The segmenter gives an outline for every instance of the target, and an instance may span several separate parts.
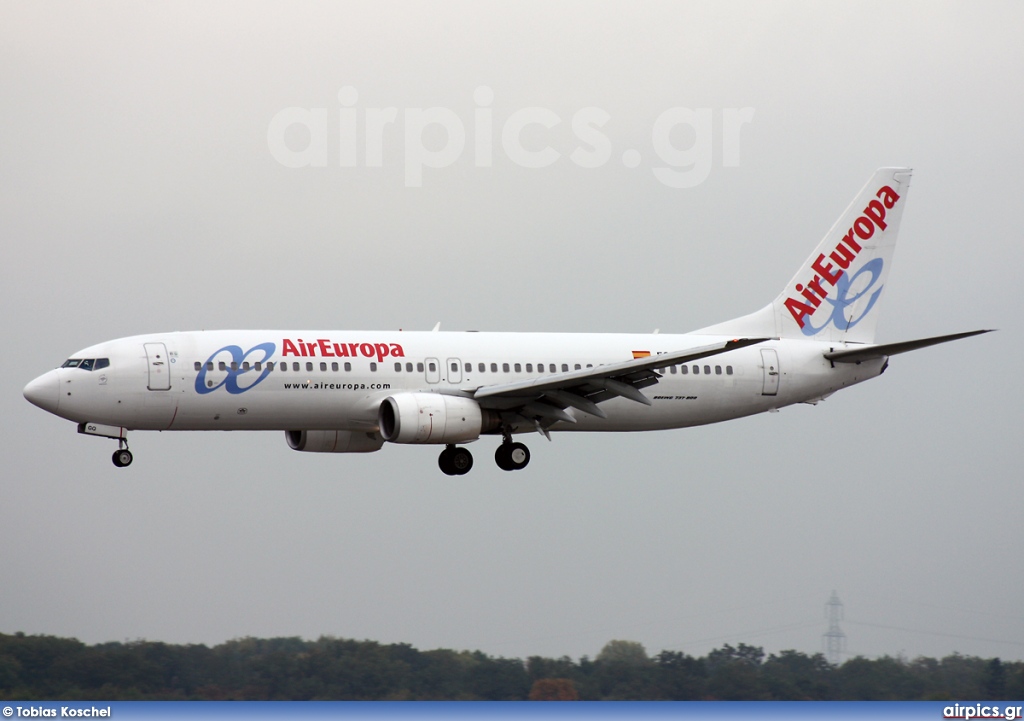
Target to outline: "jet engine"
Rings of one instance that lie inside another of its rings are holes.
[[[401,393],[386,398],[380,407],[378,415],[380,433],[384,440],[395,443],[417,443],[452,444],[476,440],[481,433],[497,428],[501,421],[493,412],[481,408],[477,401],[467,398],[431,393]]]
[[[383,446],[383,440],[379,434],[374,432],[344,431],[340,430],[290,430],[285,432],[287,443],[292,450],[307,452],[336,453],[360,453],[377,451]]]

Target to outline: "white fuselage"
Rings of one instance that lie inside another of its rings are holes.
[[[513,433],[561,431],[640,431],[678,428],[726,421],[803,402],[814,403],[841,389],[881,375],[892,355],[989,332],[978,330],[878,345],[874,341],[880,297],[886,286],[911,175],[910,168],[878,168],[773,301],[752,313],[683,335],[632,334],[229,330],[156,334],[119,339],[86,348],[24,387],[24,395],[31,403],[79,424],[78,432],[118,440],[112,463],[121,468],[133,463],[126,436],[128,430],[284,430],[286,443],[296,451],[324,453],[376,452],[386,443],[443,445],[437,464],[447,475],[461,475],[473,468],[472,452],[460,446],[486,435],[501,435],[494,462],[504,471],[522,470],[530,461],[530,451]]]
[[[375,431],[382,400],[400,392],[427,392],[469,396],[479,388],[698,347],[724,339],[707,335],[321,331],[205,331],[165,333],[119,339],[86,348],[71,357],[76,360],[108,359],[103,368],[61,367],[42,376],[29,385],[50,411],[66,419],[141,430],[325,430]],[[662,370],[659,382],[644,389],[651,406],[618,397],[602,403],[606,419],[569,409],[577,423],[557,422],[552,431],[636,431],[685,427],[717,422],[820,399],[838,389],[878,376],[885,366],[884,358],[857,364],[831,364],[822,354],[841,345],[808,340],[777,339]]]

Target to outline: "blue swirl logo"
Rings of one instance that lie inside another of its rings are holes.
[[[812,325],[809,318],[805,318],[805,322],[802,329],[804,335],[813,336],[819,333],[831,322],[837,328],[845,331],[857,325],[862,319],[868,315],[876,302],[884,286],[880,287],[871,294],[863,311],[858,318],[847,318],[845,314],[846,308],[855,303],[868,294],[881,276],[884,265],[882,258],[876,258],[864,264],[852,277],[846,271],[836,280],[836,298],[827,297],[823,299],[832,306],[831,312],[825,321],[821,326],[816,327]],[[871,277],[862,290],[852,297],[848,297],[851,288],[863,273],[869,273]]]
[[[276,352],[276,345],[272,342],[267,342],[255,346],[246,351],[236,345],[228,345],[214,352],[201,367],[195,382],[195,389],[198,394],[207,394],[213,392],[222,387],[230,394],[240,394],[254,387],[264,380],[270,374],[270,368],[265,366],[260,374],[252,381],[244,384],[240,381],[248,374],[256,374],[253,367],[243,368],[245,361],[254,353],[263,352],[262,357],[254,360],[259,363],[264,363]],[[218,383],[214,385],[208,385],[207,378],[207,372],[213,363],[217,363],[220,356],[220,361],[225,363],[227,375]],[[230,360],[224,358],[220,354],[228,354]]]

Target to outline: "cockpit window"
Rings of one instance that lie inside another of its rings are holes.
[[[98,370],[109,367],[109,358],[99,358],[97,359],[69,359],[60,367],[65,368],[78,368],[82,370],[89,371]]]

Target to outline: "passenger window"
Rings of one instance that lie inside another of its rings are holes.
[[[218,369],[221,371],[226,371],[227,369],[226,363],[222,361],[218,362]]]
[[[710,375],[711,371],[710,367],[709,365],[705,365],[704,368],[704,374],[709,375]]]
[[[574,364],[574,370],[581,370],[581,366],[578,362],[577,364]]]
[[[531,363],[527,363],[526,366],[526,372],[533,372],[533,364]]]
[[[563,363],[561,366],[562,373],[563,372],[568,372],[568,364]]]
[[[331,367],[332,372],[338,372],[339,370],[339,364],[336,362],[332,362]]]
[[[422,362],[418,362],[416,368],[417,366],[417,372],[421,373],[424,372],[424,365]]]
[[[202,366],[201,362],[196,361],[194,365],[194,370],[198,372],[199,371],[200,371]]]
[[[486,371],[486,365],[483,363],[479,363],[478,366],[478,372],[483,373]]]
[[[300,371],[300,366],[299,362],[293,362],[292,367],[293,371],[297,372]]]
[[[275,367],[275,363],[271,361],[272,362],[267,362],[266,367],[268,371],[273,371]]]
[[[325,362],[321,362],[320,365],[320,371],[322,372],[326,372],[327,370],[327,363]]]
[[[557,372],[557,369],[556,364],[552,363],[550,364],[549,365],[549,370],[552,374],[553,373]]]
[[[589,368],[593,368],[593,364],[587,364],[586,366],[589,370]]]
[[[230,363],[230,368],[233,372],[238,370],[238,364],[235,360]]]
[[[454,375],[454,373],[458,373],[458,364],[454,362],[450,364],[451,366],[451,371]]]
[[[514,369],[516,373],[520,373],[521,371],[521,364],[519,363],[515,363],[514,365]]]
[[[255,371],[261,371],[262,369],[262,363],[260,362],[255,362],[254,367]]]
[[[413,370],[413,365],[411,362],[407,362],[405,367],[407,372],[411,373]]]
[[[287,362],[281,362],[278,364],[279,370],[283,372],[288,370],[288,367]]]
[[[246,362],[243,362],[242,367],[243,370],[248,371],[250,368],[250,364],[247,360]]]
[[[371,362],[370,365],[370,371],[372,372],[376,372],[377,370],[377,363],[375,362]]]
[[[344,369],[346,372],[350,372],[352,368],[350,362],[345,362],[344,365]]]
[[[721,375],[722,373],[722,368],[720,365],[716,365],[715,368],[715,374],[717,375]]]
[[[469,373],[470,372],[472,371],[472,364],[467,362],[466,364],[465,362],[465,372]]]
[[[394,368],[396,372],[401,372],[402,370],[402,363],[400,362],[395,362],[394,364]]]
[[[307,373],[313,370],[313,363],[308,361],[307,361],[305,365]]]
[[[669,367],[669,370],[671,374],[676,374],[677,372],[677,367],[673,365]]]
[[[494,373],[498,372],[498,368],[497,363],[491,363],[490,366],[491,372]]]
[[[729,375],[733,375],[733,368],[731,365],[727,365],[726,368],[726,374]]]
[[[688,366],[682,365],[681,364],[680,369],[681,374],[685,375],[688,374],[689,370]]]
[[[698,375],[700,372],[700,368],[697,364],[692,367],[693,371],[693,374]]]
[[[433,362],[429,362],[428,365],[428,369],[431,373],[436,372],[437,368],[436,364]]]
[[[503,363],[502,366],[503,372],[508,373],[510,372],[510,367],[508,363]]]
[[[211,360],[206,363],[206,367],[207,371],[211,371],[214,370],[214,364]]]

